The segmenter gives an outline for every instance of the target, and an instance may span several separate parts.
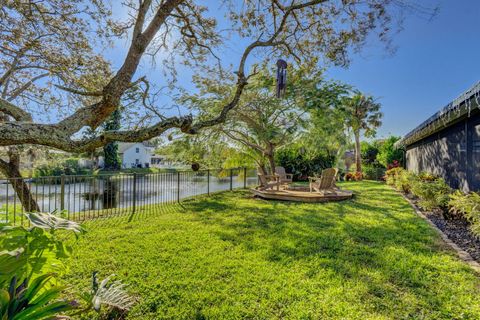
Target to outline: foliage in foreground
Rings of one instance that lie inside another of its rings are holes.
[[[118,281],[108,284],[112,276],[106,278],[99,285],[95,273],[92,290],[81,297],[86,301],[86,306],[80,306],[74,301],[70,301],[62,298],[64,286],[59,279],[66,273],[67,269],[63,262],[71,252],[71,246],[65,244],[57,233],[64,232],[70,232],[78,235],[84,232],[83,228],[75,222],[60,218],[54,214],[46,213],[27,213],[27,217],[31,227],[3,225],[0,226],[0,246],[3,250],[0,254],[0,320],[61,319],[61,314],[73,309],[77,309],[73,315],[83,313],[92,308],[97,312],[101,312],[101,305],[107,306],[108,312],[117,311],[125,312],[136,302],[124,290],[124,285]]]
[[[66,258],[71,249],[56,237],[56,232],[63,230],[79,233],[83,230],[78,224],[44,213],[31,213],[26,215],[32,226],[31,228],[4,225],[0,227],[0,246],[3,250],[0,254],[0,319],[49,319],[72,308],[69,302],[60,298],[63,287],[55,282],[55,275],[61,274],[66,271],[61,258]]]
[[[70,261],[71,272],[67,279],[77,286],[88,287],[90,283],[86,279],[92,269],[102,273],[114,271],[120,279],[131,284],[131,288],[140,299],[127,315],[129,319],[385,319],[480,319],[479,280],[472,270],[444,247],[438,236],[426,222],[416,216],[409,205],[394,191],[380,183],[364,181],[353,183],[340,183],[341,187],[356,192],[353,200],[338,203],[314,204],[267,201],[252,198],[249,193],[224,193],[184,203],[180,206],[165,207],[158,213],[142,211],[128,223],[126,219],[95,221],[89,228],[89,233],[80,240]],[[92,315],[84,315],[84,319],[93,319]]]

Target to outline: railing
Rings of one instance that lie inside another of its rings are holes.
[[[27,185],[33,198],[41,211],[48,212],[64,210],[67,218],[78,221],[122,214],[133,214],[139,210],[153,209],[165,204],[181,202],[183,200],[220,191],[225,191],[257,185],[257,175],[255,169],[241,168],[225,169],[190,171],[180,171],[144,174],[140,173],[87,175],[67,175],[29,179],[0,179],[0,222],[9,222],[15,224],[23,224],[25,210],[22,199],[15,193],[15,186],[23,180]]]

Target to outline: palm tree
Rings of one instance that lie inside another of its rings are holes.
[[[376,102],[372,96],[366,96],[356,90],[352,96],[343,98],[342,109],[345,114],[346,123],[347,127],[351,129],[355,138],[355,154],[356,172],[362,173],[361,162],[361,152],[360,141],[361,131],[363,130],[365,137],[373,137],[376,133],[376,129],[382,125],[381,120],[383,116],[382,112],[380,112],[381,104]]]

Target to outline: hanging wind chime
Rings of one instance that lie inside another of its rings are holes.
[[[277,64],[277,98],[281,98],[284,94],[286,89],[287,63],[287,62],[281,59],[279,59],[276,64]]]

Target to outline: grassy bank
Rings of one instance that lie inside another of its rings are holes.
[[[232,319],[241,318],[264,319],[297,319],[480,319],[479,278],[449,251],[430,227],[418,217],[401,197],[383,184],[372,182],[344,183],[342,187],[356,191],[355,199],[341,203],[311,204],[272,202],[255,199],[246,191],[218,194],[208,198],[171,206],[158,213],[141,212],[129,222],[126,218],[114,218],[90,222],[88,234],[79,240],[70,263],[71,271],[69,279],[75,286],[88,288],[91,271],[98,270],[102,277],[115,272],[122,281],[130,284],[129,291],[139,298],[139,302],[128,316],[133,319],[190,319],[195,318]]]

